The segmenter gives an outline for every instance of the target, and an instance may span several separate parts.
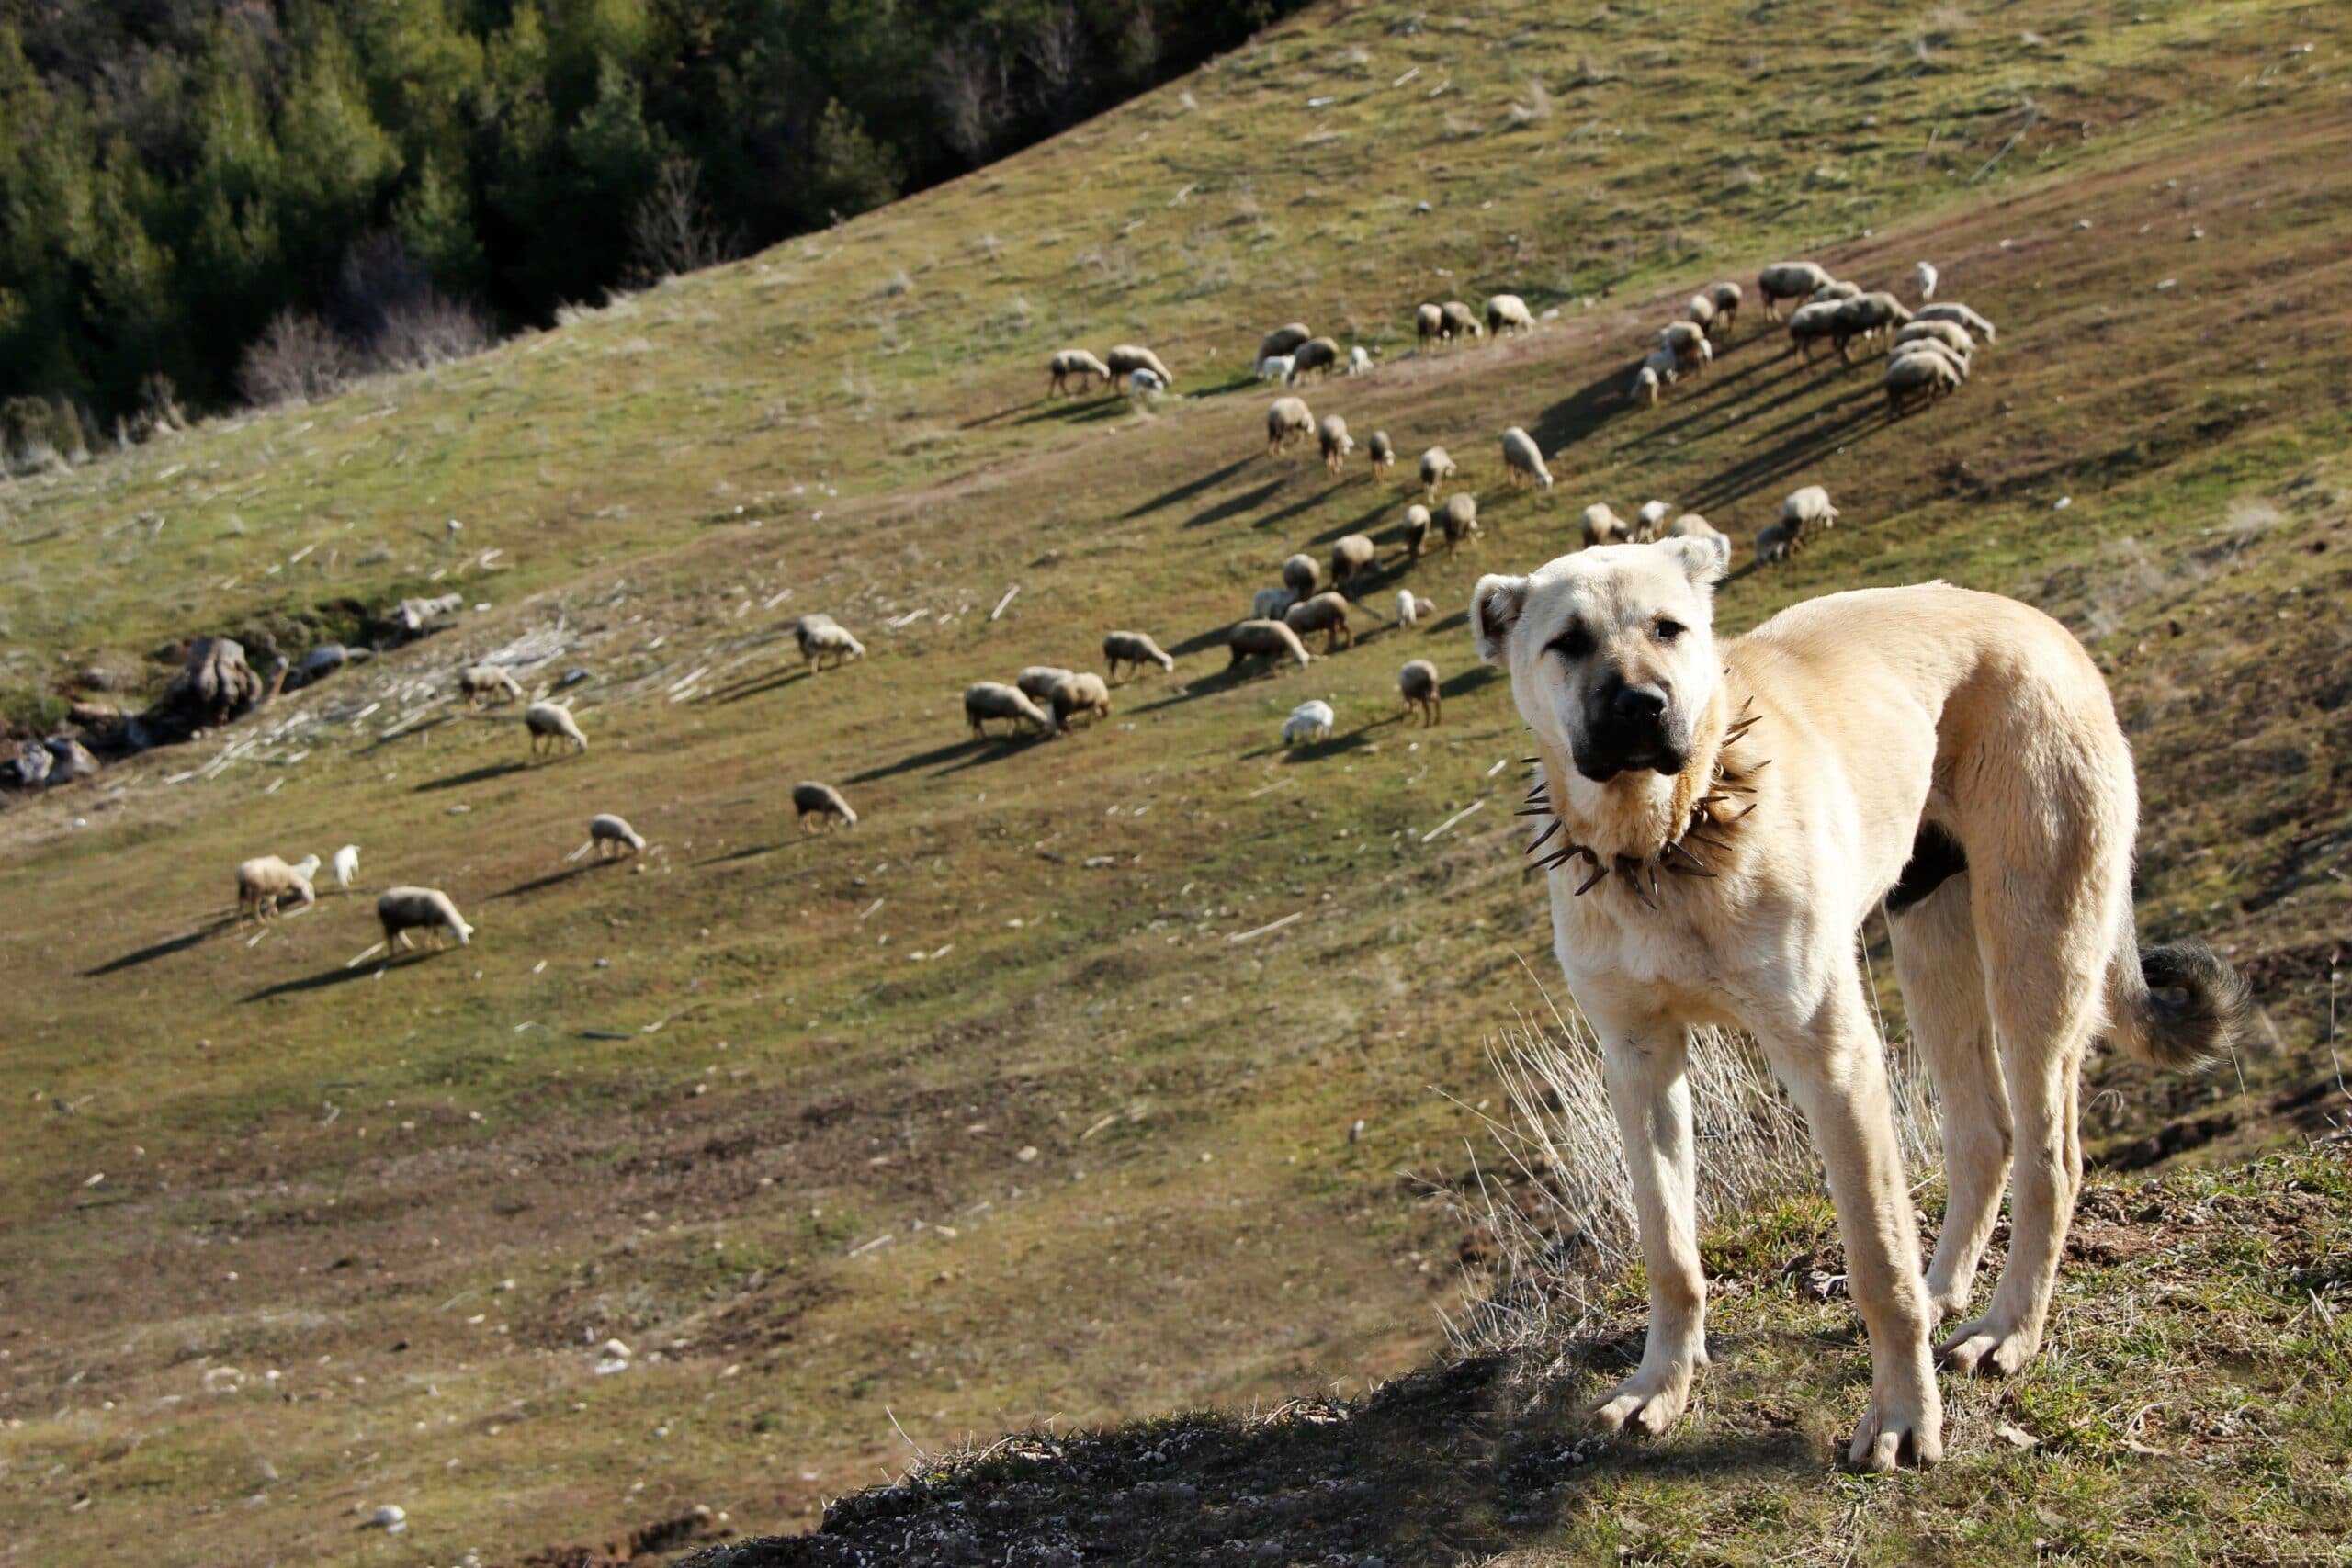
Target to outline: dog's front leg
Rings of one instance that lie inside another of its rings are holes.
[[[1760,1031],[1772,1063],[1807,1121],[1823,1161],[1845,1248],[1849,1292],[1868,1330],[1872,1365],[1871,1399],[1849,1447],[1849,1462],[1857,1468],[1887,1473],[1905,1461],[1931,1465],[1941,1458],[1941,1404],[1929,1355],[1930,1310],[1921,1273],[1912,1205],[1894,1132],[1881,1043],[1861,1003],[1859,976],[1850,972],[1836,981],[1811,1017]]]
[[[1651,1318],[1640,1367],[1594,1412],[1599,1425],[1612,1432],[1631,1427],[1652,1434],[1662,1432],[1684,1413],[1695,1368],[1704,1364],[1704,1280],[1697,1247],[1692,1111],[1686,1072],[1689,1036],[1679,1026],[1604,1027],[1604,1077],[1630,1170],[1648,1285]]]

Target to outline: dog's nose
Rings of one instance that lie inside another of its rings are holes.
[[[1668,701],[1666,693],[1657,687],[1630,685],[1622,688],[1614,694],[1611,704],[1612,716],[1621,721],[1636,722],[1656,720],[1664,713]]]

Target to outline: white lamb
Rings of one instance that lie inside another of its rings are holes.
[[[1259,590],[1252,598],[1251,619],[1280,619],[1294,603],[1297,603],[1298,595],[1287,586],[1272,586]]]
[[[1399,625],[1408,629],[1414,627],[1421,619],[1433,614],[1435,606],[1428,598],[1414,593],[1408,589],[1399,589],[1396,599],[1396,613]]]
[[[1360,345],[1351,347],[1346,372],[1351,377],[1366,373],[1374,367],[1371,352]]]
[[[1663,501],[1653,499],[1645,502],[1638,509],[1633,536],[1634,542],[1651,542],[1658,536],[1659,525],[1667,520],[1670,508]]]
[[[1335,722],[1335,712],[1329,704],[1320,700],[1310,700],[1296,706],[1285,719],[1282,730],[1283,745],[1288,746],[1295,740],[1312,742],[1329,739]]]
[[[359,851],[356,845],[346,844],[336,851],[331,860],[331,866],[339,886],[348,888],[355,879],[358,869]]]
[[[1939,276],[1937,268],[1929,262],[1922,261],[1917,264],[1915,270],[1922,302],[1932,301],[1935,296]]]
[[[1131,371],[1127,378],[1128,392],[1131,397],[1157,400],[1165,390],[1165,381],[1155,372],[1148,368],[1137,368]]]
[[[1261,381],[1276,383],[1287,383],[1295,368],[1295,356],[1291,355],[1275,355],[1261,358],[1255,367],[1257,378]]]

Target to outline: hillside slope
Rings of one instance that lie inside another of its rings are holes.
[[[1692,5],[1566,20],[1527,0],[1438,17],[1383,6],[1313,10],[1188,80],[980,175],[739,265],[694,276],[481,358],[8,491],[7,680],[39,700],[73,671],[193,632],[333,623],[339,604],[455,583],[476,604],[458,628],[268,708],[255,720],[0,815],[0,1087],[16,1120],[0,1156],[0,1491],[16,1561],[492,1560],[656,1526],[700,1502],[773,1529],[965,1436],[1366,1387],[1421,1361],[1469,1224],[1453,1194],[1492,1082],[1479,1043],[1544,993],[1541,888],[1521,876],[1509,819],[1518,723],[1460,634],[1475,573],[1566,549],[1582,503],[1670,497],[1747,540],[1796,483],[1827,484],[1847,521],[1791,566],[1724,586],[1731,629],[1826,589],[1939,576],[2044,604],[2109,669],[2143,766],[2144,934],[2207,933],[2255,977],[2266,1028],[2235,1072],[2190,1082],[2101,1064],[2092,1145],[2118,1164],[2277,1142],[2345,1113],[2328,1051],[2352,781],[2344,762],[2347,260],[2342,17],[2294,6],[2153,6],[2141,24],[2051,0],[1892,30],[1826,6],[1777,6],[1769,29]],[[1229,675],[1214,642],[1289,552],[1398,524],[1409,487],[1261,457],[1263,396],[1242,368],[1261,330],[1294,316],[1387,349],[1379,371],[1307,389],[1317,410],[1461,457],[1489,537],[1460,559],[1385,569],[1369,607],[1409,581],[1442,618],[1283,675]],[[1888,285],[1925,256],[2004,330],[1963,396],[1889,426],[1870,371],[1800,366],[1750,317],[1713,373],[1648,413],[1615,396],[1647,333],[1697,286],[1794,252]],[[359,892],[253,942],[225,928],[236,861],[360,842],[364,883],[446,886],[480,928],[463,952],[346,967],[377,932]],[[967,739],[957,694],[1035,661],[1087,665],[1115,626],[1154,630],[1181,664],[1121,686],[1112,721],[1051,743]],[[543,684],[575,667],[588,754],[531,766],[512,708],[472,716],[446,694],[454,670],[501,651]],[[1186,395],[1144,412],[1112,399],[1039,400],[1052,347],[1154,343]],[[1531,337],[1425,357],[1408,352],[1415,302],[1507,287],[1561,314]],[[869,659],[803,674],[783,622],[817,608],[860,630]],[[1503,491],[1492,441],[1518,423],[1559,454],[1551,494]],[[786,795],[797,778],[839,783],[863,815],[854,834],[799,836]],[[653,841],[635,866],[568,862],[591,811],[621,810]],[[1396,666],[1422,653],[1447,677],[1443,726],[1396,724]],[[1310,694],[1342,714],[1332,742],[1283,750],[1280,716]],[[354,1527],[386,1501],[412,1516],[400,1539]]]

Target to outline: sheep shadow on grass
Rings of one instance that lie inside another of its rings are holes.
[[[81,972],[81,977],[96,977],[121,972],[191,948],[232,928],[235,918],[224,915],[198,929],[132,952]]]
[[[1189,517],[1183,525],[1188,528],[1203,527],[1252,511],[1264,504],[1282,489],[1283,480],[1277,479],[1211,505]]]
[[[415,966],[454,950],[444,949],[442,953],[427,950],[413,951],[387,957],[382,963],[357,964],[347,968],[340,965],[313,975],[282,982],[256,990],[240,998],[241,1003],[252,1003],[286,996],[325,989],[393,970]]]
[[[435,792],[465,787],[527,770],[532,765],[526,761],[511,761],[504,762],[489,764],[460,773],[414,785],[414,793]]]
[[[729,685],[712,691],[696,700],[706,704],[730,704],[777,690],[801,680],[813,678],[813,671],[805,665],[797,668],[786,667],[749,676]]]
[[[604,866],[623,863],[620,859],[591,858],[580,863],[568,866],[562,870],[523,882],[488,896],[485,902],[521,897],[565,883]]]
[[[854,773],[842,782],[853,785],[870,783],[936,767],[937,777],[1012,755],[1047,736],[995,734],[985,736],[973,736]]]
[[[1151,702],[1136,705],[1128,711],[1136,715],[1164,709],[1220,692],[1234,689],[1259,679],[1272,678],[1297,668],[1287,660],[1273,663],[1262,659],[1250,659],[1193,678],[1170,694]]]
[[[1697,488],[1690,502],[1702,513],[1713,511],[1798,474],[1826,453],[1890,427],[1893,421],[1883,400],[1872,395],[1874,389],[1860,389],[1829,411],[1835,417],[1805,420],[1804,429],[1774,447],[1709,476]]]

